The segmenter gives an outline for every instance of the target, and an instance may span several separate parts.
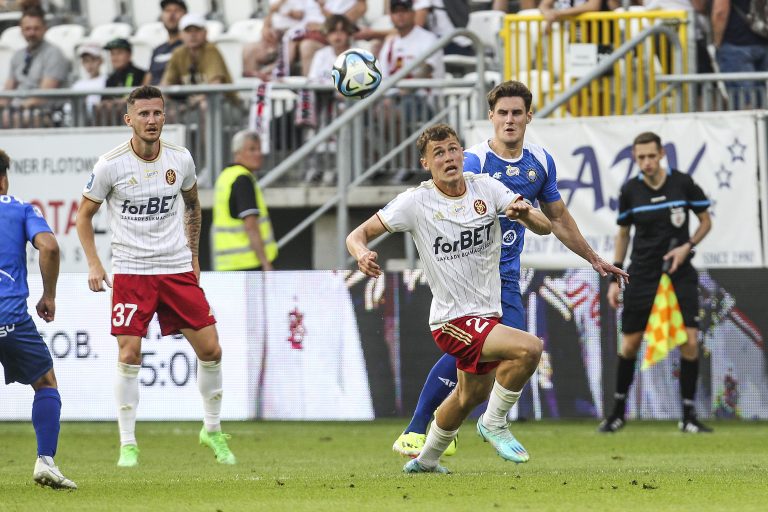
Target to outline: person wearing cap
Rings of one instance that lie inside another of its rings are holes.
[[[167,65],[174,50],[183,44],[180,34],[179,24],[181,19],[188,11],[186,4],[183,0],[163,0],[160,2],[161,12],[160,19],[164,26],[168,34],[168,41],[154,49],[151,58],[149,72],[145,76],[144,85],[159,85]]]
[[[80,60],[84,75],[72,84],[72,90],[80,90],[103,89],[106,85],[107,76],[101,73],[101,66],[103,62],[101,45],[94,43],[85,43],[78,47],[77,54]],[[95,106],[100,102],[101,98],[97,93],[86,97],[86,109],[89,114],[93,111]]]
[[[19,50],[12,56],[7,80],[4,85],[5,90],[55,89],[65,86],[70,72],[70,63],[58,47],[43,38],[47,29],[44,12],[39,6],[29,8],[24,11],[20,20],[20,27],[27,46]],[[0,107],[11,105],[12,109],[4,109],[3,113],[2,126],[7,127],[12,124],[17,127],[39,126],[48,123],[50,112],[56,106],[41,96],[11,99],[0,98]]]
[[[107,43],[104,48],[109,51],[111,63],[113,71],[107,78],[106,83],[106,87],[134,87],[142,84],[146,73],[146,71],[135,66],[131,61],[132,55],[132,45],[128,40],[121,38],[115,38]]]
[[[165,85],[225,84],[233,82],[225,62],[221,54],[214,44],[207,41],[207,35],[205,19],[201,15],[194,13],[188,13],[181,18],[179,25],[183,45],[174,50],[164,73],[161,84]]]

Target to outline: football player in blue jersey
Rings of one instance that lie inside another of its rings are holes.
[[[538,200],[541,210],[551,221],[553,234],[569,249],[583,258],[603,277],[613,273],[621,280],[628,280],[628,274],[600,257],[587,243],[561,197],[557,187],[556,167],[552,157],[543,147],[524,141],[526,127],[532,120],[532,94],[525,84],[518,81],[507,81],[496,86],[488,93],[489,119],[493,125],[494,137],[464,150],[464,172],[488,173],[531,202]],[[393,445],[393,451],[409,457],[417,457],[425,441],[428,424],[436,409],[455,387],[456,379],[455,358],[445,354],[431,370],[423,387],[411,422]],[[502,282],[502,324],[522,330],[526,327],[519,283],[520,273],[520,255],[523,249],[525,228],[518,223],[501,218],[502,252],[500,266]],[[478,433],[481,424],[488,429],[495,426],[486,424],[482,415],[478,422]],[[444,454],[452,455],[456,450],[455,442]]]
[[[37,439],[37,457],[32,478],[38,484],[58,489],[77,489],[76,484],[61,473],[54,461],[59,436],[61,402],[51,356],[27,309],[28,287],[27,282],[26,245],[29,240],[38,251],[43,284],[43,294],[36,307],[37,313],[44,321],[50,322],[54,320],[56,287],[59,270],[59,247],[51,230],[38,209],[13,196],[7,195],[9,186],[8,173],[10,158],[0,149],[0,223],[3,227],[0,231],[0,363],[4,370],[6,384],[14,382],[31,385],[35,392],[32,408],[32,421]]]

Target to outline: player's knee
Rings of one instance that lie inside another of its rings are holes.
[[[457,395],[459,408],[464,411],[471,411],[480,404],[487,399],[487,395],[483,395],[478,393],[474,393],[464,390],[459,389]]]
[[[204,347],[199,350],[197,356],[202,361],[217,361],[221,360],[222,356],[222,350],[220,344],[216,343],[208,347]]]
[[[519,351],[518,351],[520,359],[524,361],[525,365],[534,368],[538,366],[543,350],[543,343],[541,339],[533,335],[527,333],[521,344]]]
[[[119,362],[126,364],[133,365],[142,365],[142,360],[140,347],[136,346],[122,346],[119,351]]]
[[[54,371],[55,370],[51,369],[32,384],[33,389],[36,391],[43,388],[57,388],[57,382]]]

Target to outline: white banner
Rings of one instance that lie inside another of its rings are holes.
[[[619,189],[625,181],[639,172],[631,157],[631,143],[635,136],[644,131],[652,131],[660,135],[667,154],[666,161],[661,164],[690,174],[714,203],[710,211],[713,217],[713,229],[698,249],[693,263],[701,268],[736,267],[758,267],[763,265],[760,227],[756,114],[751,112],[716,113],[572,119],[535,120],[527,127],[526,140],[541,145],[552,154],[557,167],[559,188],[565,202],[590,245],[607,260],[613,261]],[[542,238],[528,232],[522,259],[524,265],[540,268],[562,268],[587,265],[585,261],[569,251],[552,235]],[[469,131],[468,147],[493,136],[489,121],[476,123]],[[692,216],[691,233],[697,224],[696,218]]]
[[[11,166],[9,170],[10,194],[39,207],[57,238],[61,251],[61,272],[87,272],[87,264],[78,239],[75,223],[77,210],[82,196],[82,191],[99,156],[129,139],[132,133],[128,127],[95,127],[91,128],[72,128],[5,130],[0,131],[0,147],[8,153],[11,159]],[[103,207],[94,218],[97,250],[108,272],[111,265],[110,237],[106,212]],[[163,131],[163,139],[178,145],[185,145],[185,127],[181,125],[166,125]],[[33,273],[39,272],[37,261],[37,252],[33,248],[29,253],[28,270]]]
[[[224,392],[222,419],[369,420],[374,418],[367,371],[352,299],[342,273],[323,271],[268,273],[254,272],[202,273],[201,284],[217,319],[217,329],[223,352]],[[58,286],[56,320],[48,325],[37,317],[33,310],[43,291],[39,274],[30,276],[30,296],[28,304],[36,324],[52,355],[62,401],[62,420],[114,420],[116,411],[113,393],[117,359],[117,342],[110,332],[110,294],[89,292],[86,274],[61,274]],[[142,345],[143,362],[139,377],[140,387],[139,420],[202,420],[202,403],[196,383],[196,354],[183,336],[162,337],[156,316]],[[31,387],[16,383],[0,387],[0,420],[29,420],[33,394]]]

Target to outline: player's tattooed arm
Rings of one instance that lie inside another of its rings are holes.
[[[199,241],[201,229],[201,210],[196,183],[190,190],[181,192],[185,205],[184,218],[185,232],[188,242],[188,246],[194,259],[198,258],[199,250]]]

